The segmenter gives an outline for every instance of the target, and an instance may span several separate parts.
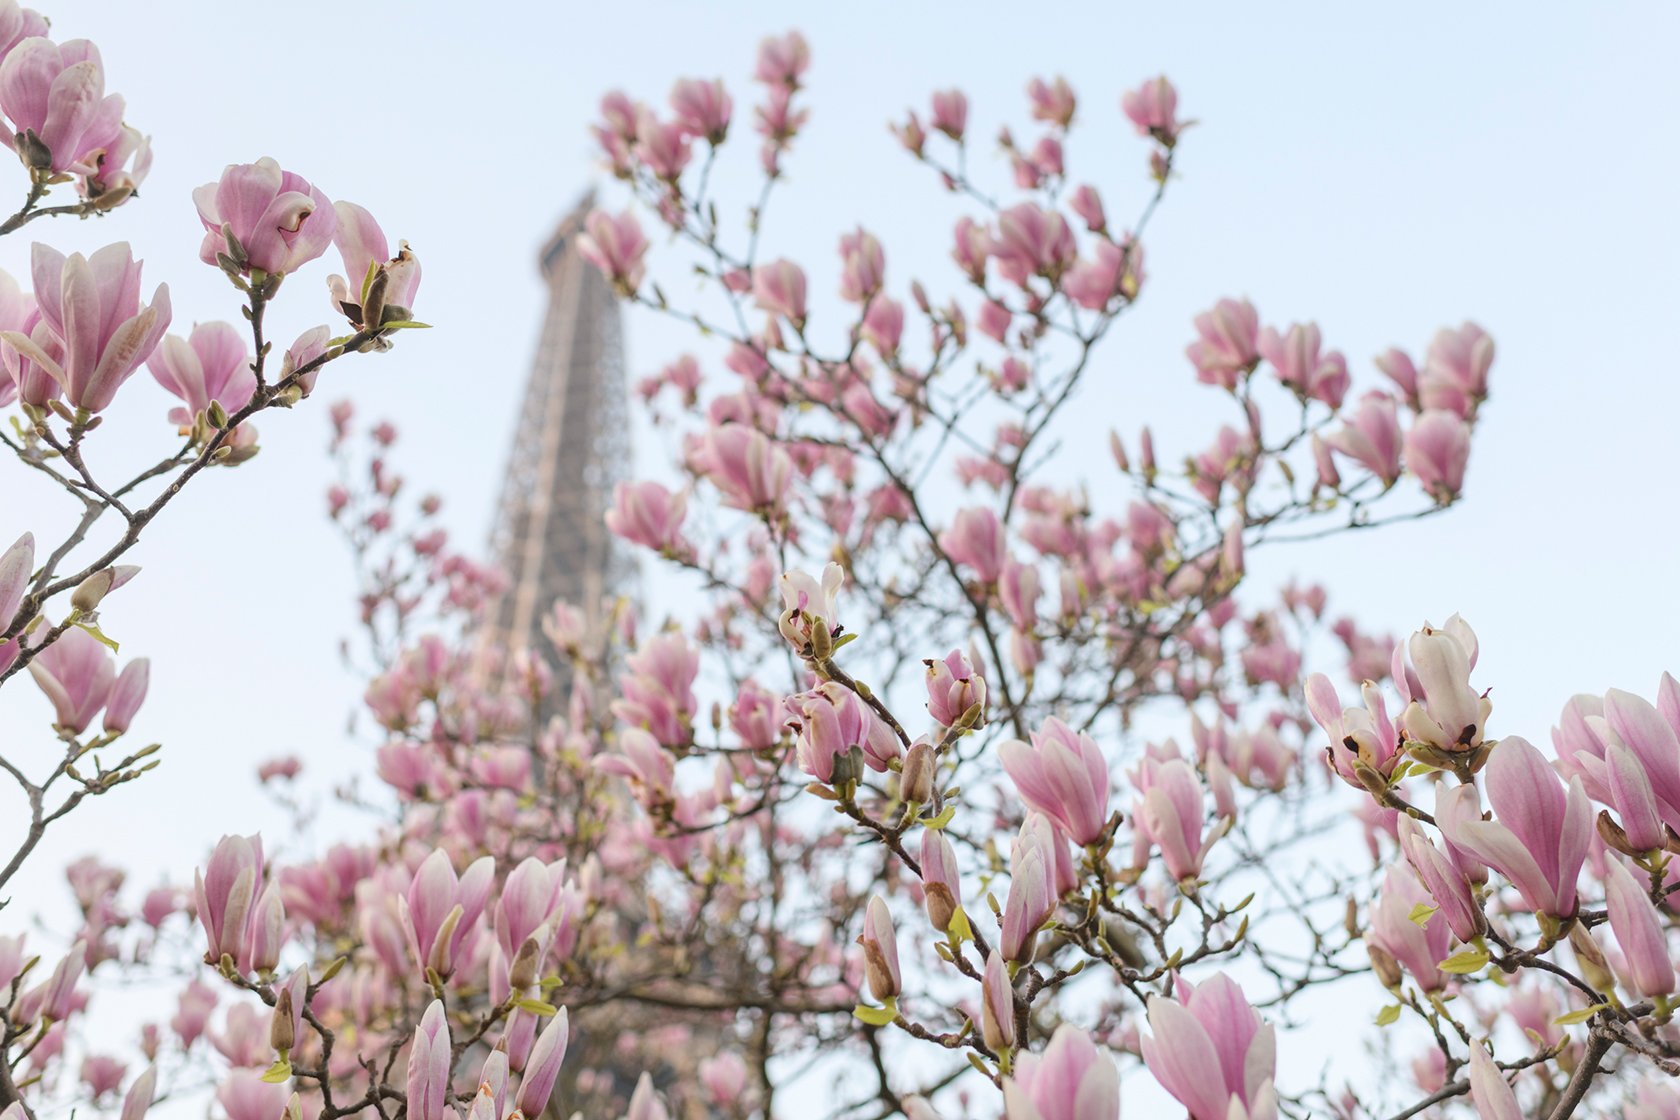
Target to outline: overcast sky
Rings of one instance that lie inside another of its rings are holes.
[[[153,134],[157,161],[143,199],[101,223],[38,225],[0,245],[0,266],[24,276],[31,235],[70,250],[126,237],[173,294],[177,326],[237,315],[236,293],[195,255],[201,230],[187,193],[231,162],[272,155],[335,197],[364,203],[425,262],[417,313],[437,329],[403,337],[394,353],[332,367],[312,404],[345,396],[403,429],[400,464],[415,486],[444,494],[447,524],[467,543],[484,539],[543,300],[534,255],[555,220],[598,175],[586,131],[600,94],[612,86],[660,103],[676,75],[728,78],[744,118],[753,48],[761,36],[799,25],[812,42],[811,121],[766,237],[769,254],[819,262],[812,288],[830,296],[835,239],[860,221],[888,242],[890,283],[942,272],[948,227],[925,219],[939,192],[887,136],[884,123],[945,85],[966,86],[978,135],[1027,123],[1022,88],[1033,75],[1066,74],[1082,96],[1071,174],[1102,187],[1114,215],[1130,214],[1145,195],[1142,148],[1116,109],[1120,91],[1163,71],[1180,86],[1182,112],[1201,121],[1182,145],[1182,179],[1149,233],[1149,287],[1089,381],[1063,456],[1070,474],[1105,471],[1104,433],[1149,419],[1201,440],[1209,401],[1182,356],[1192,315],[1226,294],[1252,297],[1268,323],[1314,318],[1370,386],[1370,355],[1393,343],[1419,353],[1436,327],[1473,317],[1497,337],[1499,354],[1463,507],[1447,516],[1361,538],[1263,553],[1257,578],[1316,577],[1372,628],[1400,631],[1462,611],[1483,638],[1477,684],[1494,688],[1494,730],[1541,740],[1570,693],[1620,686],[1648,695],[1675,657],[1674,429],[1680,408],[1672,345],[1680,234],[1674,198],[1680,9],[1651,3],[1543,10],[1514,4],[1230,5],[856,4],[505,4],[290,2],[285,5],[77,0],[48,9],[58,36],[95,38],[132,123]],[[165,740],[164,767],[143,784],[80,811],[36,867],[121,839],[120,856],[143,879],[188,871],[216,836],[270,819],[250,806],[253,764],[279,752],[303,755],[318,789],[371,765],[342,732],[361,686],[338,671],[335,648],[353,617],[348,563],[323,517],[325,407],[264,418],[261,457],[193,485],[132,556],[146,572],[108,605],[108,631],[154,662],[151,695],[133,733]],[[170,445],[166,395],[142,372],[97,435],[99,462],[136,463]],[[30,528],[45,542],[66,524],[65,505],[9,469],[0,485],[0,540]],[[9,757],[48,752],[45,701],[20,679],[0,695],[0,734]],[[274,315],[276,339],[327,320],[323,282],[337,255],[287,284]],[[649,373],[688,344],[681,330],[635,315],[627,321],[631,377]],[[22,170],[0,167],[0,193],[23,194]]]

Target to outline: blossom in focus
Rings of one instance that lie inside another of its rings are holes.
[[[228,164],[218,182],[204,184],[192,194],[206,232],[199,256],[207,264],[222,266],[224,260],[242,274],[257,270],[272,275],[285,275],[322,255],[333,241],[338,221],[337,213],[326,195],[299,175],[282,169],[275,160],[265,157],[251,164]]]

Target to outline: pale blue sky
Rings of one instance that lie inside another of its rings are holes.
[[[417,312],[437,329],[402,339],[395,353],[331,369],[317,393],[396,420],[405,435],[399,461],[415,486],[444,493],[447,523],[467,542],[484,538],[541,307],[535,248],[595,173],[585,128],[606,88],[661,102],[676,75],[728,78],[744,119],[752,51],[760,36],[798,25],[812,42],[811,120],[766,237],[770,253],[829,264],[837,235],[860,221],[888,241],[891,282],[943,273],[947,204],[886,135],[884,123],[945,85],[965,85],[982,138],[1004,120],[1025,131],[1023,87],[1030,76],[1065,74],[1083,94],[1071,171],[1103,188],[1115,216],[1133,211],[1144,153],[1115,107],[1120,91],[1163,71],[1179,84],[1182,111],[1202,121],[1182,145],[1183,178],[1147,238],[1151,279],[1138,312],[1111,338],[1064,455],[1071,474],[1105,472],[1104,433],[1154,419],[1170,449],[1203,430],[1210,394],[1195,387],[1182,353],[1192,315],[1226,294],[1251,296],[1268,323],[1314,318],[1365,379],[1370,355],[1395,342],[1417,353],[1437,326],[1473,317],[1498,338],[1499,358],[1462,509],[1442,518],[1344,542],[1268,551],[1257,577],[1315,576],[1371,626],[1399,631],[1460,610],[1483,637],[1478,684],[1494,687],[1494,730],[1541,740],[1570,692],[1618,686],[1649,694],[1675,658],[1677,536],[1669,499],[1680,398],[1670,349],[1680,235],[1676,212],[1679,9],[1661,4],[1147,5],[979,4],[408,4],[297,0],[285,5],[77,0],[48,9],[59,37],[94,37],[133,123],[155,135],[156,164],[141,201],[102,223],[30,227],[64,249],[126,238],[174,293],[177,324],[238,315],[231,287],[195,257],[200,229],[187,193],[229,163],[271,154],[336,197],[361,202],[418,251],[426,271]],[[247,803],[254,762],[282,751],[303,754],[321,785],[370,766],[341,732],[360,687],[337,671],[336,644],[352,617],[350,570],[323,517],[325,408],[265,419],[263,454],[249,466],[191,487],[135,554],[146,573],[108,605],[109,630],[155,663],[151,696],[134,733],[166,739],[165,766],[151,781],[78,813],[79,827],[48,845],[50,858],[112,843],[143,878],[188,869],[214,836],[259,822]],[[113,462],[133,462],[168,444],[167,397],[142,373],[99,433]],[[9,471],[0,487],[0,539],[63,524],[50,497]],[[325,320],[325,261],[288,283],[276,312],[276,338]],[[26,752],[45,724],[46,704],[21,680],[0,695],[4,750]],[[631,376],[650,372],[687,343],[680,331],[636,315],[628,321]],[[0,266],[22,275],[29,235],[0,244]],[[0,164],[0,198],[22,192],[23,173]]]

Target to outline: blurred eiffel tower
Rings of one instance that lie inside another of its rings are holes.
[[[628,555],[603,524],[615,484],[625,476],[630,455],[621,313],[607,281],[579,253],[576,243],[595,199],[592,190],[564,217],[539,254],[539,265],[548,287],[548,304],[526,388],[503,484],[491,542],[492,551],[509,584],[484,623],[481,650],[505,657],[522,648],[540,654],[557,676],[545,717],[563,709],[570,691],[568,675],[543,631],[543,621],[558,600],[574,605],[592,625],[600,619],[604,604],[627,586],[634,570]]]

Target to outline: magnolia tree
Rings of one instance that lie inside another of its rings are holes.
[[[1226,298],[1193,321],[1186,372],[1208,387],[1206,443],[1166,450],[1143,427],[1073,478],[1057,441],[1107,333],[1147,292],[1143,238],[1193,139],[1166,78],[1144,82],[1118,108],[1137,128],[1140,187],[1070,183],[1063,169],[1079,102],[1064,80],[1029,82],[1033,139],[999,136],[1007,173],[970,169],[968,101],[953,89],[892,127],[902,153],[926,166],[954,219],[952,260],[914,280],[867,230],[840,232],[837,259],[810,267],[775,257],[770,205],[806,124],[807,44],[792,33],[760,44],[754,78],[757,189],[750,201],[713,197],[713,171],[742,131],[722,81],[677,81],[665,110],[609,93],[595,134],[630,208],[590,214],[579,246],[623,298],[690,324],[710,340],[639,386],[655,421],[680,433],[676,473],[618,488],[607,526],[694,593],[684,614],[653,625],[629,602],[552,604],[546,650],[495,649],[477,636],[501,577],[450,546],[433,496],[412,500],[391,458],[396,431],[332,409],[340,479],[328,502],[357,559],[364,632],[349,662],[366,675],[379,785],[342,791],[382,822],[361,839],[275,862],[259,837],[223,837],[191,881],[128,899],[121,868],[93,856],[67,869],[84,922],[67,951],[0,936],[0,1116],[13,1120],[91,1109],[138,1120],[160,1096],[212,1095],[227,1120],[499,1120],[575,1110],[590,1116],[1006,1116],[1013,1120],[1115,1120],[1126,1095],[1173,1097],[1189,1118],[1680,1116],[1671,905],[1680,822],[1680,684],[1571,699],[1552,734],[1555,756],[1495,727],[1471,627],[1456,615],[1396,642],[1329,616],[1319,584],[1253,592],[1243,584],[1251,549],[1435,514],[1458,501],[1494,349],[1474,324],[1439,331],[1418,360],[1394,348],[1361,380],[1313,324],[1267,325],[1249,302]],[[139,266],[120,243],[85,258],[34,245],[29,288],[0,280],[0,403],[16,407],[6,448],[65,492],[81,520],[50,546],[26,533],[0,557],[0,685],[41,691],[43,722],[0,752],[25,808],[7,819],[3,889],[52,826],[147,773],[161,756],[124,738],[149,683],[146,659],[115,660],[123,600],[146,526],[199,474],[251,458],[257,412],[306,404],[323,366],[412,328],[419,267],[365,212],[262,159],[196,191],[205,262],[228,276],[243,319],[171,336],[167,288],[143,302]],[[25,202],[0,233],[50,215],[98,216],[133,202],[150,158],[86,41],[54,43],[41,16],[0,4],[0,100]],[[159,464],[123,482],[95,469],[99,422],[143,364],[179,402]],[[345,270],[328,282],[335,317],[274,356],[263,325],[272,302],[309,299],[284,279],[336,245]],[[99,990],[141,972],[174,990],[133,1025],[134,1053],[97,1049]],[[1279,1026],[1286,1049],[1364,1034],[1317,1082],[1276,1077]],[[685,303],[650,278],[650,267],[703,280]],[[276,758],[258,776],[290,792],[300,763]],[[11,898],[8,925],[45,902]]]

